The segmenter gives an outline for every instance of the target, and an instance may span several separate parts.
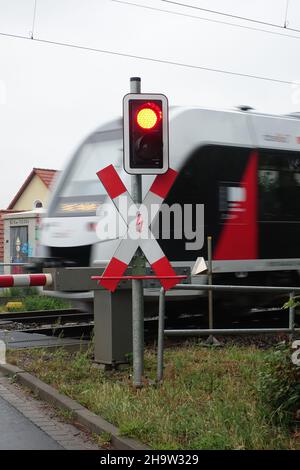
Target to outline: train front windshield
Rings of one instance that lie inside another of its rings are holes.
[[[87,141],[79,150],[77,154],[72,161],[55,202],[55,207],[52,215],[56,217],[65,216],[82,216],[95,214],[98,207],[104,200],[107,194],[96,173],[107,165],[112,164],[116,167],[121,167],[122,161],[122,140],[121,131],[112,131],[97,134]]]

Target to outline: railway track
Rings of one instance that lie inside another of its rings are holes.
[[[83,312],[77,309],[66,309],[62,310],[21,312],[0,314],[0,328],[10,323],[10,329],[13,329],[13,323],[22,325],[17,331],[23,331],[27,333],[35,333],[51,336],[61,336],[67,338],[80,338],[89,339],[92,335],[94,325],[92,313]],[[249,314],[241,317],[236,312],[231,314],[225,314],[219,311],[215,311],[215,321],[214,326],[217,328],[254,328],[283,327],[287,326],[288,318],[288,312],[279,308],[269,308],[265,309],[255,309],[258,311],[249,311]],[[207,309],[202,308],[197,311],[194,310],[190,313],[184,313],[176,317],[172,318],[172,311],[167,312],[166,329],[207,328]],[[155,338],[157,333],[157,318],[154,317],[145,319],[145,335],[147,339]]]
[[[28,311],[13,313],[0,313],[0,327],[2,322],[12,322],[26,324],[49,324],[60,323],[62,324],[72,322],[87,322],[93,320],[93,314],[91,313],[83,312],[77,309],[71,309],[54,310],[38,311]]]
[[[54,336],[58,337],[58,336],[66,338],[91,339],[94,326],[93,323],[79,323],[81,324],[63,325],[55,325],[43,327],[25,329],[20,331],[29,334],[40,334],[48,336]]]

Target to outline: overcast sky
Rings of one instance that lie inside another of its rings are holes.
[[[0,0],[0,201],[0,208],[6,207],[33,167],[61,169],[80,141],[97,126],[121,114],[122,98],[129,90],[129,76],[141,75],[143,92],[164,92],[169,98],[170,104],[228,108],[241,104],[249,104],[260,111],[279,114],[300,110],[300,105],[295,98],[292,82],[300,79],[300,8],[298,0],[292,0],[287,11],[287,0],[241,1],[233,0],[182,0],[185,7],[161,0],[127,1],[97,0]],[[206,12],[208,6],[215,11]],[[292,29],[283,28],[285,23]]]

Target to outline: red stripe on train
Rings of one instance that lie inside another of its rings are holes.
[[[245,188],[246,194],[246,198],[240,205],[241,211],[237,212],[235,207],[230,210],[228,214],[228,221],[225,223],[215,250],[213,257],[216,260],[224,260],[257,259],[258,255],[258,238],[257,215],[257,198],[258,194],[257,185],[257,176],[258,154],[255,150],[251,155],[242,180],[239,186]]]

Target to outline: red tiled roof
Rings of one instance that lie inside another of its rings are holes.
[[[43,169],[38,168],[34,168],[33,170],[41,179],[47,187],[51,187],[50,186],[57,172],[57,170]]]
[[[4,222],[2,216],[3,215],[9,213],[15,212],[17,211],[9,210],[0,210],[0,262],[3,262],[4,258]]]
[[[48,188],[49,188],[53,180],[55,175],[57,172],[57,170],[45,169],[37,168],[33,168],[33,169],[19,190],[16,195],[11,202],[8,207],[8,210],[14,209],[13,208],[29,184],[34,177],[34,176],[38,176],[43,182],[46,186]]]

